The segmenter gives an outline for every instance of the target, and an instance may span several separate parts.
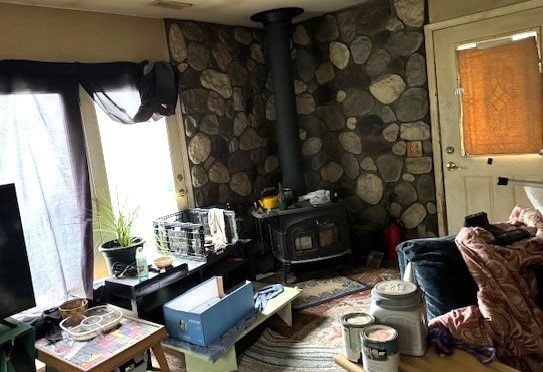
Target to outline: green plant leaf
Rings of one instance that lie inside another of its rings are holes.
[[[110,198],[102,195],[97,202],[97,214],[98,220],[95,225],[95,230],[114,237],[118,244],[123,247],[131,246],[137,238],[134,236],[133,227],[134,221],[136,220],[139,207],[127,212],[125,204],[121,204],[117,197],[117,208],[115,209],[110,201]]]

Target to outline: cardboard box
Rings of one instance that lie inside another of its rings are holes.
[[[163,309],[165,324],[170,337],[202,346],[208,346],[250,313],[254,311],[253,287],[252,283],[248,282],[224,296],[221,277],[213,277],[164,304]]]

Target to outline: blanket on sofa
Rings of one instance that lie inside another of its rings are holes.
[[[543,216],[533,209],[516,206],[513,210],[507,223],[497,224],[502,229],[524,228],[529,230],[533,237],[519,241],[507,246],[493,245],[494,237],[491,233],[480,227],[463,228],[456,237],[456,244],[464,260],[478,287],[477,298],[477,305],[455,309],[432,320],[429,324],[430,329],[440,326],[448,328],[454,339],[471,345],[495,347],[498,358],[501,362],[524,371],[543,371],[543,311],[536,305],[537,283],[532,269],[543,264],[543,238],[534,236],[538,230],[543,231]]]

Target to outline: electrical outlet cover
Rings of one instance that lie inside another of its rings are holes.
[[[419,157],[423,155],[422,150],[422,142],[420,141],[408,141],[407,144],[407,156],[410,157]]]

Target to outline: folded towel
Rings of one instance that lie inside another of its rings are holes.
[[[208,213],[208,221],[212,242],[215,248],[215,252],[219,251],[225,248],[228,242],[226,236],[225,230],[224,211],[221,209],[215,208],[211,208]]]
[[[280,284],[274,284],[272,285],[268,285],[261,288],[256,291],[254,295],[255,308],[260,311],[264,310],[266,306],[268,301],[283,292],[283,286]]]

